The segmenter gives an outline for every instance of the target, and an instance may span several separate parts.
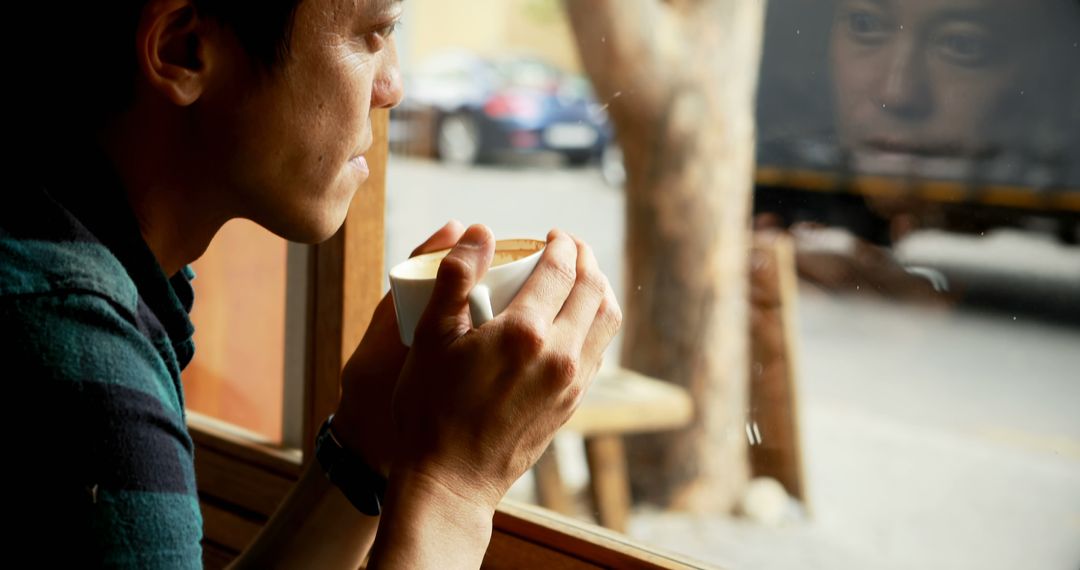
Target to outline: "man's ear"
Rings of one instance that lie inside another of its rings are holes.
[[[197,11],[191,0],[150,0],[143,9],[136,32],[136,53],[139,72],[151,87],[166,99],[179,106],[186,106],[195,102],[204,92],[210,79],[210,72],[221,54],[215,53],[224,47],[213,35],[217,28]]]

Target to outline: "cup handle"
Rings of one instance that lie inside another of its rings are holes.
[[[493,313],[490,296],[490,290],[486,285],[478,284],[469,293],[468,297],[471,316],[474,328],[479,327],[485,323],[493,319]]]

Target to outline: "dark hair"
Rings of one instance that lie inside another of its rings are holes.
[[[17,9],[29,11],[26,17],[16,17],[13,22],[39,25],[36,35],[22,45],[21,53],[14,54],[21,65],[28,66],[17,85],[16,105],[22,117],[17,128],[32,153],[42,152],[57,140],[70,140],[96,132],[109,116],[130,106],[133,100],[137,65],[134,50],[134,33],[148,0],[109,0],[102,2],[29,2]],[[270,73],[288,58],[296,10],[302,0],[192,0],[196,11],[232,30],[250,57],[252,65],[261,73]]]

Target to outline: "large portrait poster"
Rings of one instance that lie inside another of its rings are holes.
[[[831,173],[837,187],[863,177],[900,182],[913,192],[934,184],[943,201],[956,204],[987,202],[1001,206],[1024,204],[1072,216],[1080,173],[1080,2],[1069,0],[769,0],[758,100],[758,162],[763,171]],[[799,178],[787,177],[783,185],[799,187]]]

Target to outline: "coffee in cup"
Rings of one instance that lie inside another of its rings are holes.
[[[469,294],[470,311],[474,327],[478,327],[493,318],[507,307],[525,283],[538,262],[546,242],[534,239],[505,239],[497,241],[492,263],[484,277]],[[417,324],[431,296],[440,264],[451,249],[417,255],[397,265],[390,272],[390,283],[401,339],[406,346],[411,346]]]

